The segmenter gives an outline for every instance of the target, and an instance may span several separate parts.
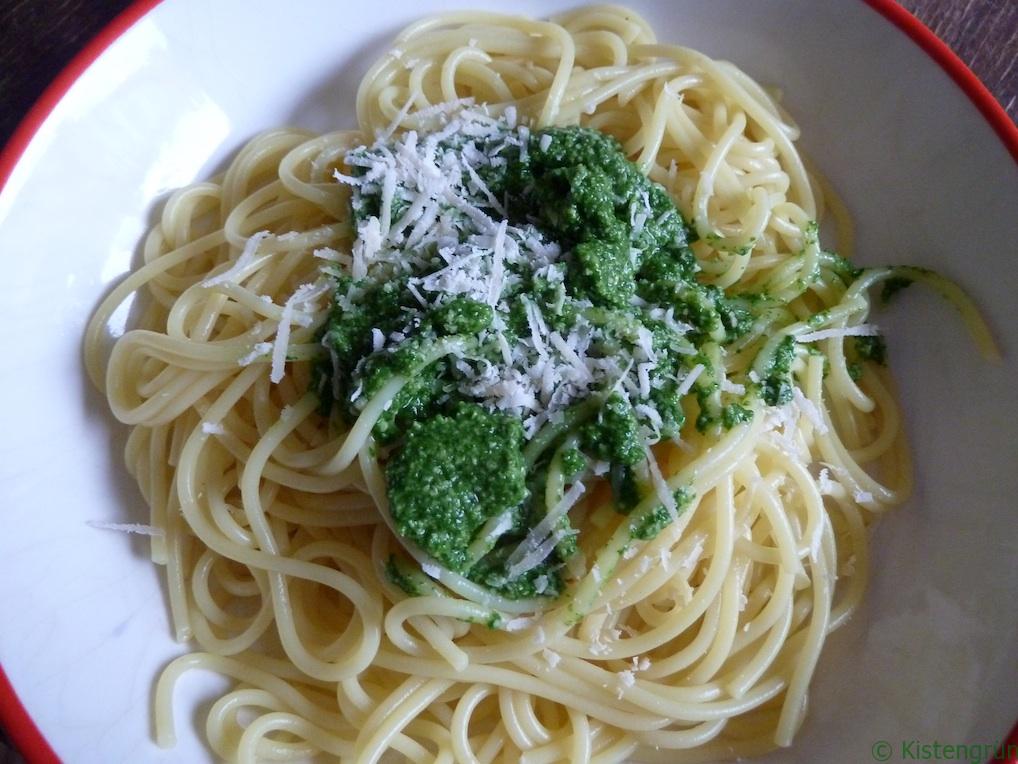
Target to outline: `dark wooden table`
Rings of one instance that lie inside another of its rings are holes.
[[[130,4],[130,0],[0,0],[0,145],[5,144],[21,119],[49,83],[78,51],[121,10]],[[1018,3],[1011,0],[900,0],[903,4],[945,40],[989,88],[1013,120],[1018,121]],[[4,732],[0,728],[0,764],[20,764],[23,760],[5,744]]]

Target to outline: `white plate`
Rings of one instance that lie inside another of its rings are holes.
[[[160,200],[169,190],[209,174],[255,132],[285,123],[323,130],[354,126],[354,88],[371,61],[403,24],[452,3],[424,0],[355,6],[321,0],[300,3],[168,0],[143,17],[81,76],[38,131],[0,195],[0,246],[6,290],[0,309],[0,373],[6,402],[0,415],[0,661],[25,708],[59,756],[69,762],[207,761],[190,708],[208,698],[215,680],[187,677],[178,694],[180,744],[163,752],[150,741],[150,707],[155,673],[183,648],[170,640],[159,573],[146,558],[144,542],[87,527],[86,520],[144,521],[147,512],[121,461],[122,429],[112,426],[103,401],[86,383],[80,359],[81,330],[101,294],[126,271]],[[875,535],[874,579],[863,612],[830,640],[814,683],[810,716],[794,747],[769,761],[867,762],[877,740],[993,744],[1008,732],[1018,711],[1018,511],[1017,367],[1012,302],[1018,275],[1018,165],[967,97],[921,49],[864,3],[802,1],[634,3],[665,39],[732,60],[764,83],[779,84],[803,128],[802,146],[840,189],[856,219],[862,263],[913,263],[934,268],[962,282],[984,307],[1005,351],[1005,363],[994,367],[981,360],[949,307],[915,287],[878,320],[886,326],[914,449],[918,487],[914,501],[888,518]],[[496,4],[543,16],[573,2],[516,0]]]

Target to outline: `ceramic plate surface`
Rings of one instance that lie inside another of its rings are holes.
[[[151,741],[150,708],[156,672],[185,648],[171,641],[160,573],[147,559],[145,541],[89,527],[87,521],[146,522],[147,509],[122,464],[123,428],[113,426],[103,400],[87,384],[81,361],[81,337],[87,318],[105,291],[128,270],[158,207],[170,190],[214,173],[251,135],[286,123],[322,131],[355,126],[354,93],[362,74],[400,28],[423,15],[454,6],[489,6],[542,16],[576,4],[559,0],[455,3],[424,0],[358,5],[317,0],[296,3],[168,0],[142,16],[84,71],[34,135],[0,194],[0,244],[5,296],[0,302],[0,377],[5,400],[0,417],[0,662],[22,705],[57,755],[69,763],[209,761],[192,709],[210,699],[222,680],[190,675],[177,688],[179,747],[163,752]],[[809,717],[793,748],[773,755],[767,762],[869,762],[876,741],[993,745],[1009,731],[1018,711],[1018,468],[1018,341],[1013,304],[1018,271],[1018,164],[968,97],[930,57],[876,11],[861,2],[794,0],[633,3],[663,39],[733,61],[764,84],[781,86],[785,104],[803,128],[802,148],[840,191],[857,222],[857,257],[863,264],[910,263],[934,268],[962,283],[983,307],[1006,356],[998,366],[981,359],[951,308],[918,286],[874,319],[886,329],[914,453],[917,487],[913,501],[883,521],[873,536],[873,576],[865,607],[826,646],[812,689]],[[14,730],[31,757],[45,758],[44,744],[29,730]],[[16,717],[9,691],[1,690],[6,718]]]

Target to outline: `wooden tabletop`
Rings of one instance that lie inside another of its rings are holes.
[[[0,0],[0,145],[5,144],[21,119],[49,83],[81,48],[118,13],[130,4],[130,0]],[[988,87],[1013,120],[1018,121],[1018,3],[1011,0],[901,0],[901,4],[911,11],[945,41]],[[23,760],[6,745],[0,728],[0,764],[21,764]]]

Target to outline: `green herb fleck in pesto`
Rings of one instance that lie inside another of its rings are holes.
[[[631,520],[629,525],[630,537],[639,540],[653,540],[666,527],[672,522],[674,518],[666,507],[661,504],[657,504],[649,511]],[[678,515],[692,502],[693,496],[689,489],[681,488],[673,492]]]
[[[913,281],[911,278],[898,276],[890,278],[884,282],[881,292],[881,301],[885,304],[895,297],[901,291],[911,285]]]
[[[598,413],[596,420],[584,426],[581,431],[581,436],[585,449],[599,460],[630,466],[646,458],[644,440],[641,436],[637,420],[631,404],[619,394],[612,394]]]
[[[385,565],[385,572],[389,581],[409,596],[414,597],[419,596],[423,593],[422,588],[416,579],[420,574],[406,568],[405,564],[398,559],[396,555],[391,554]]]
[[[886,365],[887,348],[886,343],[883,337],[879,335],[856,337],[854,343],[856,356],[861,360],[874,362],[880,365]]]
[[[588,461],[579,448],[574,446],[563,451],[561,458],[561,467],[564,478],[568,481],[572,481],[578,478],[587,467]]]
[[[793,396],[791,374],[791,369],[795,356],[796,343],[794,337],[788,335],[780,343],[776,349],[765,375],[760,384],[762,397],[767,404],[773,406],[783,405],[791,401]]]
[[[488,305],[466,297],[456,297],[433,311],[430,315],[431,321],[438,333],[450,335],[465,334],[471,335],[476,334],[488,328],[492,322],[494,314],[492,308]]]
[[[620,464],[613,464],[609,473],[609,480],[615,502],[615,509],[622,514],[629,514],[639,503],[645,491],[638,480],[635,470],[631,467]]]
[[[753,415],[753,411],[738,404],[733,403],[724,407],[722,415],[722,421],[723,425],[726,429],[730,429],[735,426],[752,420]]]

